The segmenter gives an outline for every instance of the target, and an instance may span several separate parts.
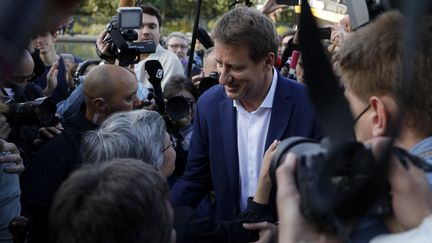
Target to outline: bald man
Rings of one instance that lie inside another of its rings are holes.
[[[5,76],[5,79],[0,81],[0,86],[3,96],[7,96],[16,100],[16,102],[23,102],[28,101],[24,94],[24,88],[28,80],[34,76],[33,68],[34,70],[34,63],[33,59],[30,54],[29,51],[25,50],[21,58],[19,63],[13,71]]]
[[[63,125],[64,129],[63,133],[54,137],[41,146],[41,148],[27,167],[28,168],[22,177],[22,201],[23,214],[31,219],[34,228],[30,236],[31,242],[48,242],[48,233],[47,218],[54,194],[61,184],[68,176],[71,172],[81,164],[81,160],[79,152],[82,136],[85,132],[96,128],[111,114],[118,111],[125,111],[132,110],[136,101],[137,81],[136,77],[128,70],[122,67],[111,65],[102,65],[94,68],[87,75],[83,90],[85,98],[85,102],[79,111],[65,121]]]

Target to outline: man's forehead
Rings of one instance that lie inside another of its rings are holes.
[[[155,16],[144,13],[143,12],[142,23],[143,24],[157,24],[155,25],[159,26],[159,23],[157,17]]]
[[[216,42],[214,47],[214,51],[213,51],[215,59],[219,61],[222,59],[243,59],[248,56],[249,52],[248,46],[246,45],[229,44],[225,43],[218,43]]]
[[[168,43],[188,43],[188,40],[185,39],[180,37],[174,36],[172,37],[168,40]]]

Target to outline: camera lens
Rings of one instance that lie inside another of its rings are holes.
[[[176,121],[180,120],[188,115],[189,115],[190,109],[190,102],[185,98],[181,96],[175,96],[167,100],[166,107],[166,112],[169,117],[173,120]]]

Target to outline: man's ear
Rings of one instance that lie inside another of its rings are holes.
[[[372,134],[374,137],[387,135],[390,120],[389,113],[386,106],[385,102],[383,102],[383,100],[378,97],[374,96],[373,96],[369,99],[369,103],[371,107],[371,112],[372,120],[371,118],[372,126]]]
[[[58,32],[53,33],[55,34],[51,34],[52,36],[53,43],[54,42],[56,42],[58,37]]]
[[[107,103],[105,99],[101,97],[98,97],[93,99],[93,103],[98,112],[101,113],[105,112],[107,109]]]
[[[266,68],[272,69],[274,65],[276,60],[275,59],[275,54],[273,52],[269,52],[265,58],[264,60],[264,64]]]

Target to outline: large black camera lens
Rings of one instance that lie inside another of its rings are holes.
[[[14,103],[8,105],[9,111],[5,114],[8,121],[11,124],[19,126],[20,125],[37,125],[41,127],[45,127],[52,126],[56,125],[59,121],[55,115],[56,111],[56,106],[49,97],[45,98],[40,98],[33,101],[22,103]]]
[[[189,115],[191,107],[191,101],[182,96],[175,96],[170,98],[169,98],[166,104],[166,112],[169,117],[173,120],[178,121],[184,118],[188,115]]]
[[[389,203],[388,185],[386,181],[386,174],[388,167],[386,161],[379,163],[375,160],[369,148],[358,142],[349,141],[333,146],[326,140],[320,143],[316,141],[300,137],[293,137],[285,140],[280,143],[270,165],[270,174],[275,184],[275,169],[281,164],[285,154],[289,152],[294,153],[297,159],[295,171],[295,180],[300,196],[300,206],[302,213],[307,219],[332,231],[336,231],[337,226],[333,224],[335,218],[344,220],[353,218],[365,212],[379,206],[380,212],[388,213]]]

